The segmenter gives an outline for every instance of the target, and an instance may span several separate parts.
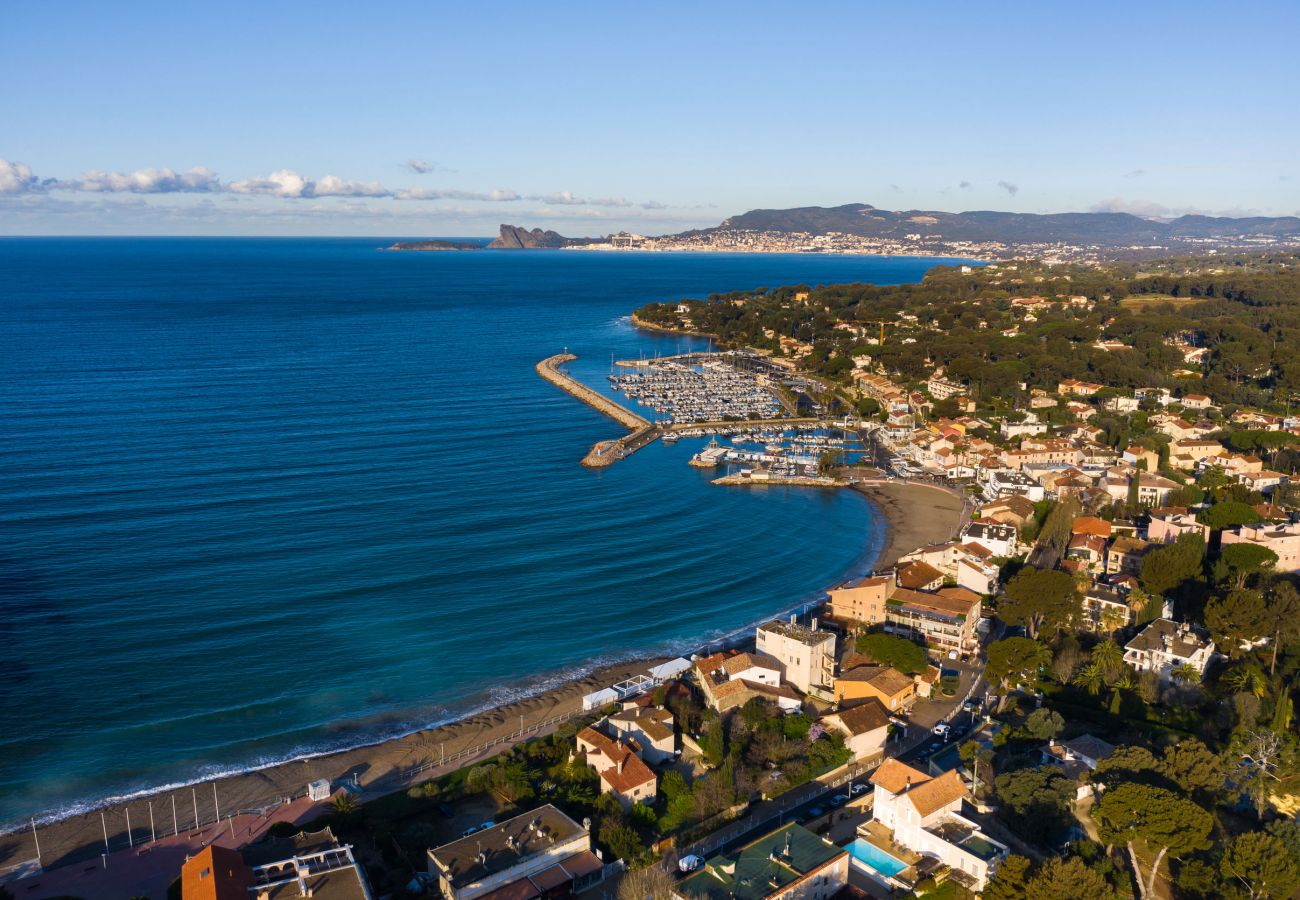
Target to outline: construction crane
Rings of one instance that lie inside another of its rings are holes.
[[[879,321],[860,321],[859,324],[866,325],[874,325],[879,327],[879,343],[883,346],[885,343],[885,330],[886,326],[894,326],[898,323],[893,322]]]

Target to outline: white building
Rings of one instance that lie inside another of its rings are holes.
[[[962,543],[976,543],[986,548],[996,557],[1009,557],[1014,556],[1018,548],[1016,527],[1005,524],[981,522],[971,522],[962,532]]]
[[[1041,501],[1045,495],[1044,487],[1038,482],[1019,472],[1008,469],[988,469],[985,474],[984,485],[987,497],[994,498],[1011,495],[1020,495],[1033,502]]]
[[[673,714],[667,710],[659,707],[632,705],[608,717],[608,725],[616,737],[625,741],[630,738],[640,746],[642,759],[651,764],[663,763],[671,760],[676,750],[676,740]]]
[[[816,619],[810,626],[800,625],[793,615],[789,621],[776,620],[758,627],[756,637],[756,649],[759,654],[773,658],[783,666],[785,681],[806,694],[822,694],[833,697],[835,654],[835,634],[817,628]]]
[[[1124,661],[1139,671],[1155,672],[1164,683],[1171,679],[1173,670],[1185,664],[1191,666],[1201,678],[1215,654],[1214,643],[1200,637],[1186,624],[1163,618],[1154,621],[1126,645]]]
[[[977,824],[958,814],[968,791],[955,769],[933,777],[890,757],[875,771],[870,780],[874,786],[873,809],[875,821],[892,831],[894,842],[916,853],[936,859],[964,876],[976,891],[980,891],[994,872],[997,864],[1007,854],[1007,847],[981,833]]]
[[[1300,571],[1300,523],[1244,525],[1232,530],[1225,530],[1220,537],[1224,546],[1235,543],[1251,543],[1266,548],[1277,555],[1278,560],[1274,566],[1275,570],[1281,572],[1293,572]]]

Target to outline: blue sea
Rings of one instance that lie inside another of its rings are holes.
[[[692,350],[700,341],[638,332],[626,315],[642,302],[778,284],[917,280],[934,260],[814,255],[711,255],[562,252],[380,252],[384,239],[84,239],[0,239],[0,822],[69,810],[103,797],[374,739],[505,701],[605,661],[692,648],[815,596],[838,577],[868,568],[883,540],[883,523],[859,494],[797,489],[723,489],[685,463],[698,444],[655,445],[604,471],[578,465],[592,443],[624,432],[614,423],[538,378],[534,363],[566,348],[580,356],[571,371],[604,390],[611,359]]]

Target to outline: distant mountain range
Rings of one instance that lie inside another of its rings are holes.
[[[1061,241],[1076,244],[1126,245],[1160,243],[1170,239],[1225,239],[1246,236],[1300,236],[1300,218],[1229,218],[1189,215],[1170,220],[1153,220],[1126,213],[1107,212],[1044,214],[978,211],[956,213],[918,210],[888,211],[865,204],[849,204],[836,207],[806,207],[776,210],[754,210],[724,220],[719,226],[686,234],[706,234],[730,230],[823,234],[834,232],[867,237],[902,238],[911,233],[951,241],[1034,243]]]
[[[1117,212],[1040,214],[987,211],[949,212],[920,210],[890,211],[863,204],[848,204],[841,206],[754,210],[728,218],[716,227],[692,230],[653,239],[659,242],[706,242],[716,236],[739,232],[822,235],[833,233],[886,241],[905,241],[917,236],[930,242],[1021,245],[1062,243],[1078,247],[1117,248],[1197,242],[1231,242],[1254,238],[1300,240],[1300,217],[1256,217],[1236,218],[1187,215],[1165,221]],[[552,231],[501,224],[499,235],[485,249],[524,249],[578,247],[607,242],[607,237],[569,238]],[[397,243],[390,249],[479,249],[482,245],[432,241]]]

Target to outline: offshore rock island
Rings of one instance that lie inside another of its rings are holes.
[[[1195,252],[1300,248],[1300,218],[1294,216],[1237,218],[1188,215],[1168,219],[1146,218],[1127,213],[1103,212],[1040,214],[987,211],[950,212],[917,210],[891,211],[857,203],[840,206],[753,210],[724,220],[719,226],[653,237],[623,231],[601,237],[566,237],[555,232],[501,224],[499,236],[486,245],[441,241],[401,242],[389,248],[396,250],[500,249],[550,249],[853,254],[943,256],[992,259],[1033,256],[1047,262],[1091,262]]]

